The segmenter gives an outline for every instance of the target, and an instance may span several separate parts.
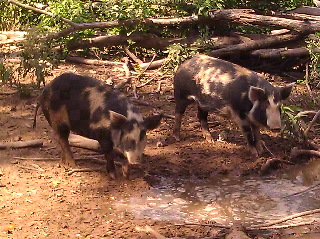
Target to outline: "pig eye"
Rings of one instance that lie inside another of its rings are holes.
[[[145,130],[141,130],[140,135],[140,140],[141,142],[144,138],[146,134],[146,131]]]
[[[135,140],[127,140],[123,142],[123,146],[124,150],[132,150],[136,148],[136,144]]]
[[[261,108],[262,110],[266,110],[268,108],[269,104],[268,102],[262,102],[261,104]]]

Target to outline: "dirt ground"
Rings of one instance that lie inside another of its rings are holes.
[[[195,105],[189,107],[182,123],[182,142],[176,142],[172,136],[173,119],[167,117],[162,120],[161,126],[147,134],[148,142],[145,152],[145,161],[140,170],[134,171],[129,181],[120,177],[120,170],[117,166],[118,180],[110,180],[104,172],[78,172],[68,175],[66,170],[59,162],[59,148],[52,136],[52,132],[43,115],[39,110],[36,130],[32,128],[36,99],[40,91],[32,91],[31,97],[25,99],[18,94],[0,95],[0,142],[22,141],[42,139],[44,145],[40,147],[0,150],[0,238],[157,238],[154,233],[146,232],[146,225],[165,237],[194,238],[219,238],[221,229],[207,226],[176,226],[174,221],[154,221],[147,218],[138,220],[130,212],[116,213],[112,202],[129,195],[139,196],[158,183],[161,177],[182,178],[196,178],[213,180],[220,174],[236,176],[253,175],[258,177],[262,165],[272,156],[266,151],[260,159],[252,160],[246,149],[243,137],[232,122],[210,115],[210,126],[213,137],[217,139],[220,132],[224,130],[228,132],[226,141],[207,142],[202,136],[200,126],[197,122]],[[169,115],[174,115],[172,77],[162,83],[159,93],[157,80],[139,89],[138,93],[140,101],[147,102],[158,108],[136,104],[145,117],[159,110]],[[72,72],[89,75],[105,81],[117,83],[124,77],[124,70],[115,68],[80,65],[65,63],[51,73],[53,74],[46,78],[47,82],[64,72]],[[287,159],[291,149],[296,143],[290,139],[283,139],[278,135],[263,130],[262,138],[270,150],[281,158]],[[104,158],[94,152],[72,147],[79,168],[94,167],[103,167],[90,161],[90,157]],[[308,93],[303,85],[295,87],[292,98],[285,103],[290,105],[302,99],[310,100]],[[11,92],[16,89],[2,85],[0,92]],[[126,87],[124,92],[133,98],[132,88]],[[279,172],[289,165],[280,165],[278,169],[270,173]],[[276,230],[270,238],[281,238]],[[133,84],[139,85],[144,82],[133,81]],[[316,226],[310,226],[310,230],[316,230]]]

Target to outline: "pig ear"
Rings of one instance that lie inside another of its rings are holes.
[[[250,86],[249,93],[249,97],[250,101],[254,102],[260,99],[265,95],[265,91],[261,88],[256,87],[252,86]]]
[[[119,129],[126,123],[127,119],[126,117],[120,114],[113,111],[109,111],[110,118],[112,126],[117,129]]]
[[[291,92],[293,87],[295,84],[296,83],[293,83],[289,84],[285,86],[280,88],[281,101],[282,100],[284,100],[288,98]]]
[[[152,130],[156,128],[160,123],[161,120],[163,116],[163,114],[159,114],[155,115],[149,116],[144,119],[144,125],[146,129],[147,130]]]

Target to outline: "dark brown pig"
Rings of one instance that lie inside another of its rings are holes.
[[[173,131],[175,139],[180,141],[180,128],[182,117],[188,105],[195,101],[198,103],[198,118],[201,124],[203,133],[208,140],[212,140],[207,121],[208,112],[222,112],[229,115],[231,119],[237,123],[246,139],[250,152],[257,157],[262,151],[260,136],[260,127],[266,127],[272,130],[280,130],[281,126],[280,109],[281,101],[289,97],[294,84],[289,84],[283,87],[276,87],[271,85],[268,81],[257,74],[257,73],[232,63],[219,59],[203,55],[196,55],[196,56],[184,62],[178,69],[174,77],[175,117],[175,123]]]
[[[97,140],[100,144],[107,161],[107,171],[111,178],[115,178],[114,152],[113,148],[117,147],[122,150],[128,161],[122,168],[123,175],[128,178],[129,176],[129,165],[139,165],[146,143],[146,131],[151,130],[159,125],[162,115],[156,115],[150,116],[144,119],[138,110],[126,96],[103,82],[87,76],[82,76],[71,73],[64,73],[56,78],[45,87],[39,99],[37,109],[41,106],[43,113],[57,136],[58,141],[62,148],[62,162],[71,167],[75,166],[75,162],[69,144],[68,139],[70,131],[82,136],[92,139]],[[34,121],[35,127],[37,110],[36,109]]]

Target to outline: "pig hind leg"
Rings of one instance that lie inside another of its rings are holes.
[[[75,161],[72,154],[68,140],[70,132],[70,129],[67,123],[61,123],[54,127],[53,128],[58,138],[57,140],[60,145],[62,148],[62,155],[61,155],[63,163],[70,167],[74,167],[75,165]]]
[[[208,111],[203,110],[199,105],[198,108],[198,113],[197,115],[202,128],[203,136],[207,139],[205,140],[211,141],[212,139],[212,137],[210,133],[208,124],[207,119],[208,115]]]
[[[175,122],[173,130],[173,134],[176,140],[179,141],[180,141],[180,130],[182,118],[185,111],[189,104],[190,105],[193,101],[194,100],[186,99],[179,99],[179,98],[175,96],[176,105],[175,110]]]

